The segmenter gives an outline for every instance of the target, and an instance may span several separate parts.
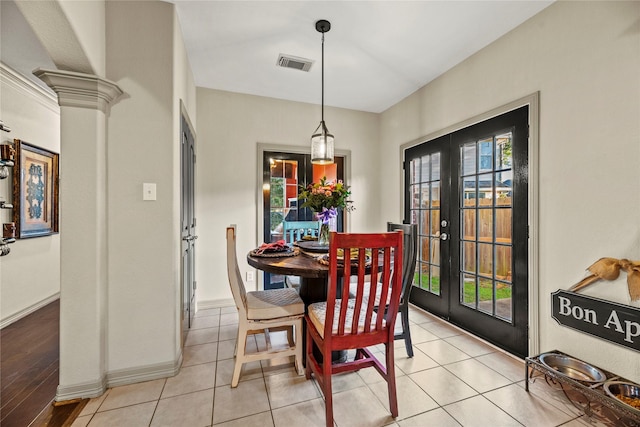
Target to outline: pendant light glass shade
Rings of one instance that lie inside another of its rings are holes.
[[[329,22],[325,20],[320,20],[316,22],[316,30],[322,33],[322,93],[321,116],[321,122],[314,132],[311,138],[311,163],[323,165],[334,163],[334,137],[328,130],[324,121],[324,34],[330,30],[331,26]]]
[[[333,135],[329,133],[324,121],[322,121],[314,133],[311,138],[311,162],[314,164],[330,164],[334,163],[334,139]]]

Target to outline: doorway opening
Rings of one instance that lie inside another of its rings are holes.
[[[263,151],[262,199],[263,215],[262,219],[263,227],[262,241],[269,243],[283,239],[283,229],[285,221],[309,221],[316,220],[312,211],[308,208],[302,208],[299,203],[298,196],[301,187],[314,182],[318,182],[325,176],[328,182],[345,181],[345,156],[335,156],[335,163],[327,165],[316,165],[311,163],[311,156],[308,154],[292,153],[284,151]],[[270,289],[285,287],[284,276],[267,273],[263,273],[263,289]],[[338,210],[337,231],[343,231],[346,227],[343,212]]]

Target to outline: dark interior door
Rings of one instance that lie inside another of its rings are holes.
[[[528,107],[523,107],[412,148],[406,151],[407,167],[405,172],[406,198],[405,211],[407,220],[419,224],[421,244],[411,301],[522,358],[528,354]]]
[[[197,238],[196,231],[195,206],[195,175],[196,155],[194,134],[187,119],[183,115],[181,119],[181,225],[182,281],[183,329],[186,333],[191,326],[195,312],[194,302],[196,285],[195,276],[195,243]],[[182,339],[186,338],[185,332]]]

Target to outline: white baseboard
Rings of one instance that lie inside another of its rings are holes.
[[[100,396],[109,388],[164,378],[172,377],[178,374],[183,360],[182,352],[181,351],[176,361],[138,367],[113,371],[108,372],[104,378],[94,382],[90,382],[68,386],[58,386],[56,397],[56,401],[58,402],[80,398],[94,398]]]
[[[220,299],[216,300],[197,301],[197,311],[202,310],[214,308],[218,308],[231,306],[235,306],[235,303],[233,299]]]
[[[56,300],[60,298],[60,293],[58,292],[51,296],[28,307],[0,321],[0,329],[1,329],[25,317],[43,307]]]
[[[125,369],[107,372],[107,387],[113,387],[136,383],[158,379],[172,377],[179,373],[183,357],[181,351],[176,361]]]
[[[80,398],[93,398],[101,396],[106,390],[106,377],[96,381],[67,386],[58,385],[55,400],[59,402]]]

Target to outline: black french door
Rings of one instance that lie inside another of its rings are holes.
[[[406,150],[405,155],[405,219],[419,226],[419,250],[411,300],[418,305],[520,357],[528,354],[528,107],[523,107]]]

